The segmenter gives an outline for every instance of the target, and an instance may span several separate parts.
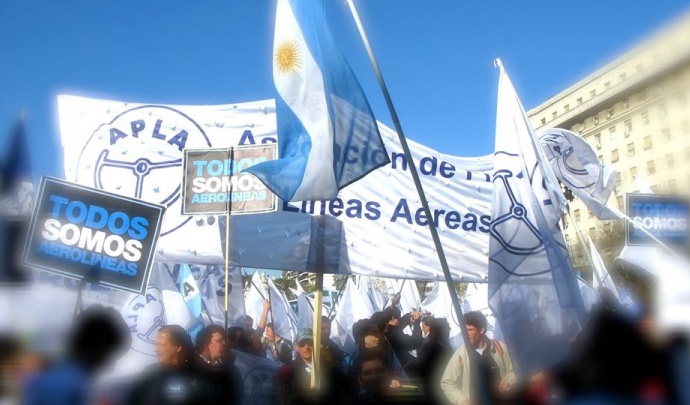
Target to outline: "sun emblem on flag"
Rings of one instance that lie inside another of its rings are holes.
[[[301,66],[302,58],[299,44],[293,39],[287,39],[279,43],[276,47],[274,53],[274,65],[277,72],[283,75],[289,75],[295,72]]]

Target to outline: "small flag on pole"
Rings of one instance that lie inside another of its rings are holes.
[[[279,159],[258,164],[245,170],[257,176],[270,189],[284,201],[325,200],[336,198],[339,190],[356,181],[375,169],[387,164],[389,160],[373,114],[360,85],[338,47],[329,29],[319,0],[277,0],[273,55],[273,76],[277,92],[276,103]]]
[[[178,276],[178,281],[180,292],[192,315],[196,321],[189,329],[190,336],[194,337],[203,329],[204,325],[202,316],[203,306],[203,298],[200,290],[196,282],[188,265],[186,264],[181,264]]]

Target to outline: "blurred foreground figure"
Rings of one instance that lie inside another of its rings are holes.
[[[648,317],[640,317],[636,323],[620,304],[609,290],[602,290],[600,302],[594,307],[590,321],[583,330],[574,344],[571,354],[563,366],[554,373],[554,387],[563,394],[563,403],[570,404],[592,403],[601,404],[623,404],[688,405],[679,397],[680,389],[690,381],[688,375],[673,376],[674,350],[677,346],[668,346],[662,334]],[[689,355],[685,349],[684,356]]]
[[[24,390],[23,404],[30,405],[86,405],[92,402],[91,384],[93,376],[118,355],[123,354],[130,346],[130,335],[126,324],[118,312],[98,306],[92,306],[83,311],[77,318],[69,335],[66,351],[67,356],[64,360],[30,378]]]
[[[414,387],[409,388],[401,386],[399,382],[393,378],[393,371],[389,360],[389,356],[378,349],[364,349],[357,362],[356,369],[360,388],[358,393],[350,400],[350,404],[355,405],[415,404],[427,403],[429,402],[423,402],[421,397]]]
[[[126,402],[129,405],[164,405],[173,404],[180,405],[223,404],[234,403],[236,395],[241,395],[233,380],[228,373],[208,363],[200,361],[194,350],[191,339],[185,330],[177,325],[168,325],[160,328],[157,336],[156,351],[159,363],[146,369],[143,378],[135,383]],[[224,345],[224,340],[219,345]]]
[[[427,332],[427,336],[422,346],[418,351],[420,376],[419,377],[427,403],[432,404],[445,405],[446,401],[441,391],[438,386],[438,382],[447,364],[453,353],[449,340],[450,326],[445,318],[438,318],[426,317],[423,322],[426,326]]]
[[[488,403],[493,405],[507,403],[512,403],[512,393],[516,380],[509,352],[505,344],[496,340],[491,340],[486,337],[487,321],[484,315],[479,312],[468,312],[465,316],[465,322],[470,341],[470,353],[465,345],[461,346],[453,355],[447,365],[441,379],[441,389],[452,405],[469,405],[477,402],[478,398],[482,393],[478,391],[482,387],[486,387],[484,395],[488,397]],[[470,361],[474,362],[471,375],[468,358],[472,354]]]

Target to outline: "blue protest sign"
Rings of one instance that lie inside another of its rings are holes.
[[[22,265],[78,279],[86,279],[113,288],[141,294],[146,290],[152,265],[165,207],[48,177],[42,177],[24,249]]]
[[[688,222],[688,216],[690,209],[690,201],[686,198],[676,196],[649,194],[627,194],[627,215],[640,223],[642,227],[664,243],[670,246],[685,246],[689,243]],[[636,226],[628,222],[626,226],[626,245],[635,246],[658,245],[649,236]]]

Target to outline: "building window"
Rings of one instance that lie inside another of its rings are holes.
[[[617,149],[613,150],[612,149],[611,156],[611,163],[614,163],[618,161],[619,159],[619,154]]]
[[[565,235],[565,241],[567,245],[570,245],[570,240],[569,235]]]
[[[637,168],[638,167],[634,166],[629,169],[631,177],[633,180],[636,178],[638,171],[637,173]]]
[[[626,77],[626,73],[621,73],[620,75],[619,73],[619,78],[621,82],[626,80],[627,76]]]
[[[603,155],[598,155],[598,160],[603,163]]]
[[[546,124],[546,118],[541,118],[541,124],[544,125]]]
[[[580,211],[579,209],[575,209],[574,211],[574,215],[575,221],[579,222],[580,220]]]
[[[690,132],[690,120],[684,120],[681,124],[682,130],[684,134],[689,134]]]
[[[611,85],[610,81],[608,81],[604,84],[605,88],[605,89],[609,89],[611,86]]]
[[[564,107],[564,112],[567,113],[570,111],[570,107],[569,104],[566,104]]]
[[[615,188],[619,188],[621,185],[622,179],[621,181],[621,176],[619,176],[621,175],[617,176],[615,184],[614,183]]]
[[[635,150],[634,143],[629,143],[627,146],[627,157],[631,157],[635,155]]]
[[[555,112],[552,112],[552,120],[555,120],[557,117],[557,111],[553,111]]]
[[[659,110],[660,118],[661,120],[665,120],[667,118],[668,114],[668,110],[666,104],[663,104],[659,106]]]
[[[644,137],[643,142],[643,148],[644,150],[648,150],[652,148],[652,139],[651,135],[648,135]]]
[[[649,119],[649,115],[647,111],[645,111],[641,113],[642,121],[645,126],[649,124],[650,120]]]
[[[639,74],[644,69],[643,64],[638,64],[636,67],[636,70]]]
[[[590,227],[589,230],[589,234],[590,238],[595,239],[596,239],[596,231],[595,227]]]
[[[599,123],[599,115],[595,115],[593,119],[594,125],[598,125]]]
[[[647,175],[651,175],[655,174],[655,164],[654,160],[651,160],[647,162],[647,168],[646,173]]]
[[[622,211],[626,210],[625,209],[624,204],[624,198],[621,194],[620,196],[617,196],[617,198],[618,208]]]
[[[666,128],[662,129],[662,138],[664,142],[670,142],[671,140],[671,132],[669,128]]]
[[[612,108],[607,111],[607,120],[612,118],[614,115],[614,109]]]
[[[652,193],[657,194],[658,192],[658,186],[656,185],[652,185],[649,187]]]
[[[630,106],[630,102],[629,98],[627,98],[622,101],[622,105],[624,109],[628,109]]]
[[[609,128],[610,136],[610,140],[613,140],[617,139],[617,135],[616,128],[615,126]]]
[[[601,149],[602,146],[601,141],[601,135],[602,134],[598,133],[594,135],[596,147],[597,149]]]
[[[584,124],[579,124],[578,127],[578,133],[580,133],[581,134],[584,130],[585,127]]]
[[[594,217],[594,213],[589,209],[587,210],[588,212],[588,218],[592,218]]]
[[[624,135],[626,138],[629,137],[633,128],[632,123],[633,122],[629,119],[624,122]]]
[[[647,98],[647,93],[645,90],[638,95],[639,100],[641,101],[645,101]]]
[[[611,232],[611,223],[609,222],[604,222],[603,225],[603,231],[608,234],[609,233]]]
[[[670,154],[666,154],[665,158],[667,166],[670,168],[674,168],[675,166],[674,157],[673,153],[668,153]]]
[[[582,97],[578,97],[577,100],[578,105],[581,105],[583,103],[583,99]]]
[[[677,187],[677,181],[674,179],[672,179],[668,181],[668,189],[669,193],[677,193],[678,188]]]
[[[597,93],[595,88],[594,90],[591,90],[590,93],[591,98],[592,98],[596,97]]]

